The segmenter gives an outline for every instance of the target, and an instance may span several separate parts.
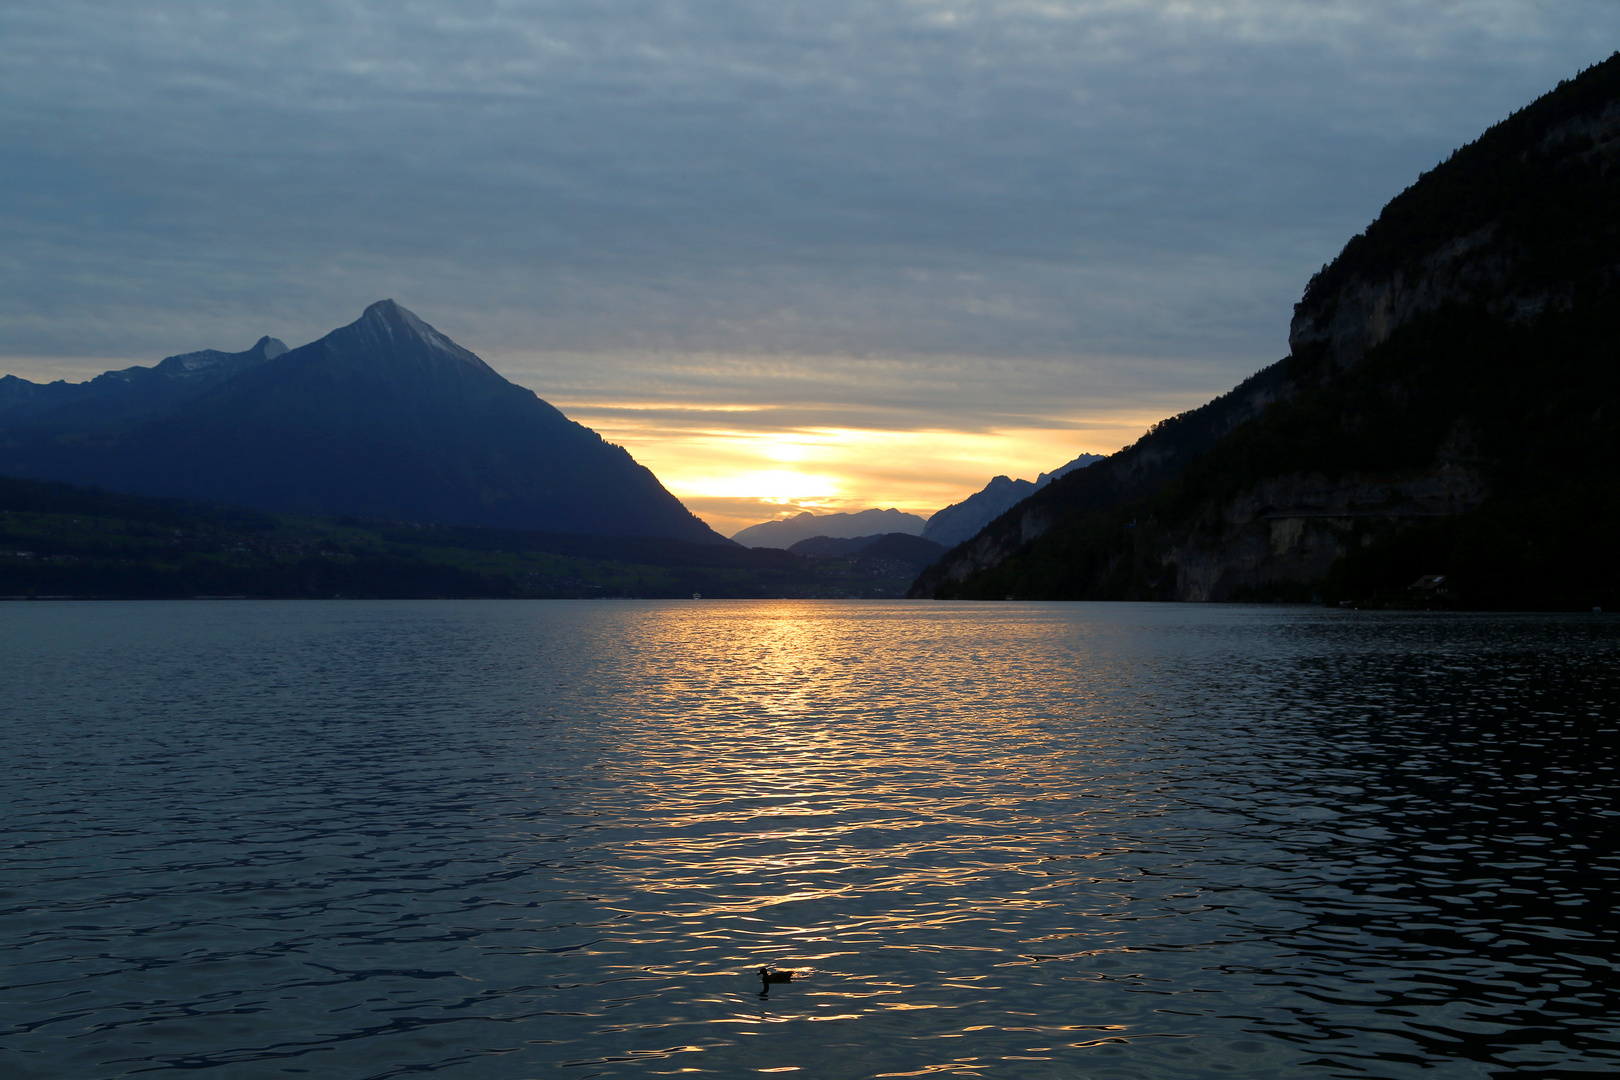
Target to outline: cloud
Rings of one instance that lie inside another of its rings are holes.
[[[136,363],[199,347],[241,348],[265,332],[299,344],[353,319],[366,303],[391,295],[546,396],[588,404],[773,405],[750,422],[904,430],[1076,424],[1219,391],[1284,352],[1287,317],[1307,277],[1419,172],[1561,79],[1606,56],[1620,29],[1620,7],[1607,0],[1561,2],[1053,0],[592,0],[145,2],[17,1],[0,9],[0,357],[25,358],[29,373],[84,372],[90,356]]]
[[[470,327],[495,309],[531,313],[505,332],[547,335],[544,346],[611,348],[656,341],[677,347],[934,351],[954,339],[1034,355],[1086,349],[1235,353],[1278,335],[1265,321],[1294,297],[1301,279],[1421,167],[1579,65],[1599,58],[1620,22],[1612,4],[1220,3],[729,2],[467,3],[85,4],[9,4],[0,16],[0,128],[7,143],[3,327],[11,352],[103,352],[116,336],[162,352],[189,323],[211,331],[246,315],[285,319],[309,337],[386,291],[465,312]]]

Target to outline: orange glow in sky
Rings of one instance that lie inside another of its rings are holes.
[[[794,363],[752,356],[555,353],[498,354],[489,358],[496,371],[536,392],[567,415],[627,450],[700,518],[728,537],[746,526],[808,510],[820,514],[893,507],[925,518],[981,489],[996,475],[1032,480],[1084,453],[1109,454],[1135,441],[1154,422],[1196,405],[1226,388],[1218,372],[1170,393],[1150,386],[1121,391],[1108,382],[1107,370],[1072,371],[1068,362],[998,362],[981,358],[891,359],[816,357]],[[98,359],[11,364],[22,377],[85,379],[147,359]]]
[[[1226,390],[1226,376],[1193,363],[1174,365],[1174,379],[1142,374],[1165,371],[1165,360],[1145,363],[1134,357],[804,356],[661,352],[584,353],[547,351],[508,353],[488,358],[496,369],[632,454],[693,512],[727,537],[750,525],[808,510],[819,514],[891,507],[925,517],[982,489],[996,475],[1033,480],[1084,453],[1108,454],[1134,442],[1150,425]]]
[[[727,536],[751,524],[808,510],[817,513],[853,512],[873,507],[893,507],[924,517],[973,493],[999,473],[1030,480],[1084,453],[1110,453],[1138,437],[1159,415],[1116,415],[1087,425],[1084,430],[1032,427],[982,431],[888,430],[848,427],[768,427],[771,409],[727,409],[749,425],[714,425],[716,407],[697,410],[692,422],[683,424],[662,407],[656,420],[638,420],[634,405],[555,402],[565,413],[598,431],[605,439],[625,447],[695,513]]]

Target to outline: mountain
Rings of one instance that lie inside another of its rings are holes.
[[[1104,455],[1083,453],[1074,459],[1058,467],[1051,472],[1038,474],[1035,484],[1038,488],[1077,469],[1086,467],[1104,459]]]
[[[153,367],[134,367],[105,373],[81,384],[60,381],[40,385],[11,375],[0,377],[0,426],[43,422],[58,429],[103,422],[111,422],[159,413],[180,405],[239,373],[289,351],[280,340],[264,336],[250,349],[234,354],[210,349],[169,357]]]
[[[890,598],[902,595],[917,571],[939,553],[908,561],[871,557],[809,559],[783,551],[646,536],[619,537],[401,523],[340,516],[279,515],[204,502],[120,494],[60,483],[0,477],[0,600],[33,598],[176,599],[210,596],[323,599],[332,597],[689,598]]]
[[[842,538],[897,532],[918,535],[924,531],[925,519],[893,508],[879,509],[874,508],[855,513],[839,513],[818,515],[805,511],[791,518],[769,521],[750,526],[734,534],[732,540],[750,547],[788,548],[799,541],[818,536]]]
[[[799,541],[789,549],[790,555],[804,557],[813,565],[828,568],[840,568],[846,573],[874,579],[895,578],[908,582],[945,552],[943,546],[912,534],[892,533],[847,538],[818,536]],[[886,595],[899,596],[905,591],[900,589]],[[876,591],[871,595],[885,595]]]
[[[922,534],[924,538],[947,547],[952,547],[973,536],[993,520],[1051,481],[1076,469],[1085,467],[1103,459],[1102,455],[1084,454],[1048,473],[1041,473],[1036,481],[1013,480],[1004,475],[994,477],[983,489],[959,503],[947,506],[930,517]]]
[[[946,550],[942,545],[911,534],[903,533],[884,534],[846,538],[818,536],[799,541],[787,549],[794,554],[813,557],[833,558],[861,555],[878,558],[888,558],[916,563],[919,570],[937,560]]]
[[[89,484],[121,492],[226,502],[272,512],[355,515],[380,519],[622,536],[644,535],[729,544],[693,515],[624,450],[567,418],[532,392],[509,382],[478,358],[390,299],[369,306],[359,320],[295,350],[267,338],[243,354],[195,353],[170,358],[153,368],[109,373],[82,385],[0,381],[0,474]]]
[[[1048,485],[927,570],[912,587],[917,596],[1220,600],[1315,598],[1398,605],[1443,602],[1464,607],[1573,608],[1620,603],[1620,363],[1620,53],[1497,124],[1402,192],[1308,284],[1290,325],[1290,354],[1203,407],[1162,422],[1128,449]],[[1445,597],[1427,586],[1445,577]]]

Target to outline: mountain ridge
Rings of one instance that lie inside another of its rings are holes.
[[[179,405],[225,379],[289,351],[284,343],[266,334],[248,349],[234,354],[210,349],[170,356],[150,367],[138,366],[106,372],[82,383],[69,383],[62,379],[40,385],[11,375],[0,376],[0,423],[64,427],[77,423],[112,420]]]
[[[929,518],[922,534],[924,538],[950,548],[970,538],[996,518],[1050,482],[1079,468],[1083,468],[1103,459],[1103,455],[1085,453],[1049,472],[1041,472],[1033,482],[1001,475],[992,478],[982,489],[959,502],[943,508]]]
[[[921,534],[926,524],[923,518],[892,508],[872,508],[854,513],[838,513],[817,515],[809,511],[803,511],[791,518],[771,520],[747,527],[733,534],[732,540],[750,547],[790,548],[796,542],[819,536],[838,538],[895,533]]]
[[[509,382],[472,353],[390,299],[369,305],[359,319],[305,345],[236,365],[192,395],[117,417],[75,417],[63,411],[10,419],[0,413],[0,470],[9,475],[68,481],[138,494],[210,500],[276,512],[361,515],[375,518],[590,534],[667,536],[707,543],[731,544],[700,521],[624,450],[568,418],[532,391]]]
[[[911,595],[1115,599],[1312,599],[1403,604],[1419,599],[1408,587],[1423,575],[1449,578],[1448,603],[1477,607],[1578,607],[1620,600],[1620,582],[1607,552],[1620,542],[1620,376],[1613,359],[1620,349],[1613,313],[1620,301],[1620,53],[1495,125],[1402,192],[1306,286],[1290,325],[1290,354],[1208,405],[1157,424],[1134,445],[1037,493],[919,576]]]
[[[695,542],[668,537],[579,535],[467,526],[438,526],[340,516],[278,515],[220,504],[114,493],[65,483],[0,477],[0,600],[59,599],[326,598],[693,598],[895,598],[917,572],[916,560],[883,548],[854,559],[806,559],[782,550]]]

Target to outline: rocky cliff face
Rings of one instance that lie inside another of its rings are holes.
[[[1289,333],[1290,352],[1298,354],[1323,346],[1339,369],[1348,368],[1389,338],[1391,332],[1420,315],[1432,313],[1447,303],[1465,302],[1474,296],[1500,296],[1511,264],[1491,245],[1493,227],[1487,226],[1469,235],[1452,239],[1418,260],[1414,266],[1400,268],[1370,280],[1352,274],[1330,298],[1297,304]]]
[[[1324,579],[1336,562],[1366,544],[1390,537],[1412,522],[1466,513],[1480,507],[1489,491],[1483,476],[1468,461],[1439,459],[1432,468],[1401,476],[1351,475],[1331,478],[1320,473],[1287,474],[1262,480],[1215,508],[1222,526],[1215,541],[1191,529],[1174,534],[1160,559],[1178,570],[1171,598],[1190,601],[1222,600],[1266,594],[1279,586],[1314,583]]]
[[[1401,326],[1450,305],[1477,305],[1493,317],[1522,324],[1550,310],[1566,310],[1579,301],[1579,272],[1615,263],[1612,206],[1604,206],[1620,154],[1620,100],[1615,99],[1615,61],[1611,59],[1498,124],[1393,200],[1367,231],[1350,240],[1340,258],[1312,279],[1292,318],[1288,343],[1294,355],[1323,347],[1340,369],[1352,365]]]
[[[1605,494],[1620,465],[1619,327],[1612,313],[1620,308],[1620,62],[1617,55],[1499,124],[1402,193],[1309,284],[1290,324],[1290,355],[1215,402],[1158,426],[1132,447],[1029,498],[918,578],[913,595],[1181,599],[1306,598],[1380,560],[1392,582],[1422,560],[1475,565],[1475,596],[1495,595],[1493,582],[1545,557],[1534,552],[1568,545],[1567,515],[1584,516],[1592,536],[1620,526],[1620,499]],[[1513,544],[1468,532],[1480,515],[1517,522]],[[1531,509],[1557,489],[1565,517],[1550,538],[1539,538],[1553,512]]]

